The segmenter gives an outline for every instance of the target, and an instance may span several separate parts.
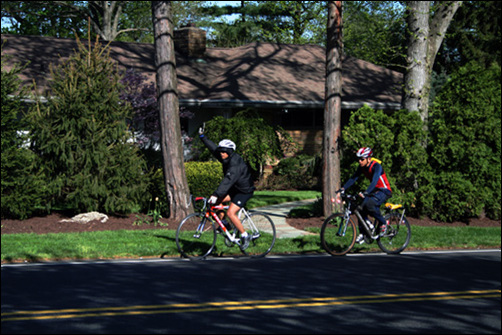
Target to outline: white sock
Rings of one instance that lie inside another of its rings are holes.
[[[246,237],[249,235],[247,234],[249,233],[245,232],[241,234],[241,237]]]

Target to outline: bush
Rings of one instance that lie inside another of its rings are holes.
[[[262,187],[272,189],[317,189],[322,178],[321,165],[321,158],[317,156],[299,155],[282,159],[273,170],[273,174],[267,177],[266,181],[264,181]]]
[[[191,194],[195,196],[201,196],[208,197],[217,189],[223,177],[222,164],[218,162],[187,162],[185,165],[186,174],[189,187]]]
[[[148,181],[146,174],[146,165],[137,148],[132,142],[131,134],[128,130],[127,118],[131,115],[131,109],[129,105],[122,102],[119,97],[120,79],[116,66],[111,60],[106,52],[106,48],[97,43],[87,49],[79,41],[79,50],[57,68],[52,70],[52,80],[50,84],[50,99],[44,104],[38,103],[29,113],[31,128],[30,138],[33,151],[39,156],[45,174],[51,177],[48,186],[57,190],[53,194],[49,205],[67,208],[77,212],[100,211],[107,213],[129,213],[139,209],[147,191]]]
[[[229,119],[218,116],[206,123],[205,133],[209,139],[216,143],[221,140],[227,138],[235,142],[237,147],[236,152],[241,155],[255,173],[261,175],[263,171],[263,166],[269,161],[277,157],[283,158],[281,145],[287,145],[291,140],[289,135],[280,128],[275,129],[256,113],[252,110],[246,110],[238,113],[233,117]],[[200,141],[196,141],[193,148],[199,155],[199,160],[206,161],[212,159],[212,156]]]
[[[342,181],[347,179],[357,167],[353,154],[360,146],[372,146],[376,158],[382,161],[393,190],[393,201],[405,203],[411,215],[427,215],[434,219],[442,221],[464,220],[485,215],[493,219],[500,219],[501,215],[501,73],[500,66],[496,65],[486,69],[475,63],[471,63],[454,74],[438,95],[430,111],[430,123],[426,132],[417,112],[400,111],[389,114],[364,107],[352,114],[348,126],[343,130],[342,157]],[[367,181],[361,185],[362,189],[367,185]]]
[[[501,213],[501,69],[498,64],[486,69],[475,63],[471,63],[459,70],[443,88],[431,109],[430,142],[429,148],[430,154],[429,161],[436,173],[435,187],[442,195],[435,198],[433,218],[441,220],[461,219],[486,215],[493,219],[500,219]]]
[[[193,196],[202,196],[207,197],[211,195],[221,182],[223,175],[221,163],[217,162],[184,162],[186,175],[190,191]],[[142,212],[146,213],[151,212],[155,207],[165,217],[169,217],[169,204],[166,191],[163,170],[158,167],[148,174],[149,178],[149,183],[148,192],[143,199],[142,208]]]
[[[2,150],[2,162],[1,195],[2,199],[1,204],[1,218],[25,219],[44,209],[45,202],[50,193],[44,175],[41,171],[39,162],[34,154],[30,150],[23,148],[11,148],[7,150]]]
[[[18,75],[20,68],[16,66],[8,72],[4,70],[4,58],[2,55],[1,86],[1,198],[1,218],[9,218],[24,219],[30,216],[45,203],[45,198],[48,192],[44,176],[40,169],[40,164],[33,152],[26,148],[25,142],[26,138],[21,131],[26,129],[23,118],[19,118],[23,109],[19,97],[26,94],[26,90],[21,88],[20,81]]]
[[[410,112],[403,110],[387,114],[382,111],[376,111],[366,106],[352,114],[348,126],[343,129],[342,160],[342,184],[354,173],[358,165],[355,159],[355,153],[359,147],[368,146],[373,149],[374,156],[380,160],[390,182],[393,193],[392,201],[405,203],[413,215],[420,215],[427,212],[426,205],[430,204],[430,189],[432,173],[427,163],[427,153],[424,145],[426,136],[420,117],[416,112]],[[364,177],[364,181],[358,183],[362,191],[368,186],[369,182]]]

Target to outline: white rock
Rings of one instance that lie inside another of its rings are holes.
[[[108,216],[104,214],[97,212],[90,212],[86,213],[79,214],[69,219],[64,219],[60,221],[63,222],[70,222],[87,223],[94,220],[98,220],[102,222],[103,223],[107,221],[108,220]]]

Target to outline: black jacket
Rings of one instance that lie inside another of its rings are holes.
[[[247,164],[240,155],[234,152],[230,155],[228,159],[223,160],[217,150],[218,146],[213,142],[203,135],[200,138],[204,144],[210,151],[218,161],[222,162],[224,177],[216,191],[213,194],[220,198],[226,196],[232,189],[238,192],[247,194],[252,193],[255,189],[250,171]]]

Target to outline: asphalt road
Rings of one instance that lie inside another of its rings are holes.
[[[244,333],[338,333],[345,334],[358,333],[440,333],[486,333],[499,334],[501,330],[501,290],[500,250],[471,252],[407,253],[395,256],[380,254],[353,255],[334,257],[324,255],[268,257],[263,259],[235,258],[216,258],[196,262],[177,259],[167,260],[152,260],[85,262],[64,262],[40,264],[2,265],[1,284],[1,334],[18,333],[54,334],[85,333],[149,334]]]

